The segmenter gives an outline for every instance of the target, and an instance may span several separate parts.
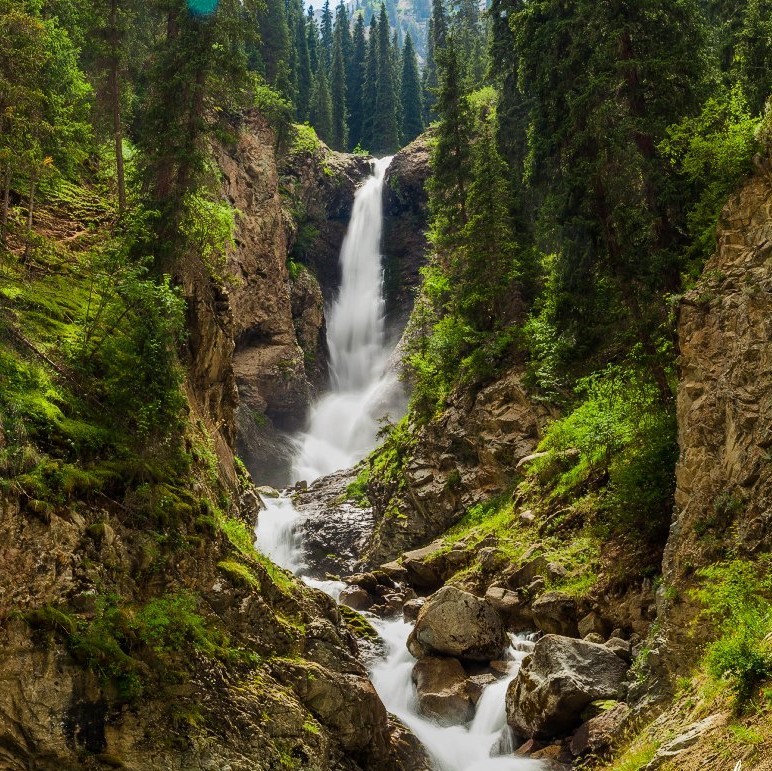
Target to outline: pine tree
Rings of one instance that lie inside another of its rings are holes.
[[[467,191],[471,177],[470,143],[473,125],[471,112],[463,82],[463,76],[452,36],[448,36],[447,45],[440,49],[437,59],[439,71],[439,85],[437,95],[436,108],[439,119],[431,160],[432,174],[429,184],[433,242],[440,251],[452,249],[458,245],[461,233],[467,223]]]
[[[443,3],[443,0],[432,0],[432,14],[429,25],[427,45],[427,59],[422,82],[423,99],[425,115],[424,120],[427,124],[435,120],[437,116],[434,107],[438,85],[438,68],[437,59],[445,45],[448,32],[448,25]]]
[[[319,52],[320,41],[319,38],[319,30],[312,7],[309,6],[306,20],[307,38],[307,47],[308,47],[311,72],[314,73],[318,71],[320,57]]]
[[[399,143],[396,104],[393,79],[393,62],[391,54],[390,30],[385,5],[381,4],[378,26],[377,55],[377,85],[373,125],[372,152],[376,154],[386,154],[396,151]]]
[[[332,106],[329,85],[327,78],[326,70],[322,61],[320,61],[313,88],[310,112],[310,121],[319,136],[324,142],[331,144],[333,135],[332,114]]]
[[[366,70],[367,52],[367,47],[363,14],[359,13],[356,18],[354,29],[352,45],[352,60],[347,81],[347,92],[349,108],[349,142],[351,149],[363,144],[363,90]]]
[[[291,92],[289,67],[291,39],[287,16],[287,11],[284,0],[265,0],[261,7],[258,19],[260,38],[260,49],[264,75],[267,82],[272,85],[279,91],[289,97],[294,96]]]
[[[390,49],[390,57],[392,73],[393,87],[395,98],[395,111],[398,141],[397,146],[401,144],[402,139],[401,134],[401,130],[403,119],[402,103],[400,98],[402,89],[401,85],[402,71],[401,48],[399,41],[398,29],[394,29]]]
[[[295,102],[297,120],[301,123],[307,122],[309,115],[309,109],[313,84],[313,78],[308,47],[308,33],[305,22],[305,17],[301,10],[296,20],[295,39],[295,46],[297,58],[297,92]]]
[[[417,137],[423,131],[423,110],[421,100],[421,87],[418,70],[417,59],[409,31],[406,36],[404,48],[402,54],[401,95],[402,113],[402,141],[407,144]]]
[[[330,8],[330,4],[329,0],[325,0],[322,12],[320,29],[321,37],[321,57],[328,72],[330,71],[332,60],[333,42],[333,16]]]
[[[741,28],[738,34],[733,68],[750,108],[754,114],[762,114],[766,102],[772,95],[772,0],[748,0]]]
[[[361,142],[362,146],[372,151],[373,144],[376,101],[376,96],[378,85],[378,24],[375,16],[372,16],[369,27],[367,59],[366,64],[366,73],[363,88],[362,103],[363,117]]]
[[[331,145],[335,150],[346,151],[348,142],[347,102],[346,93],[346,76],[342,42],[343,34],[341,25],[339,25],[335,33],[331,75],[332,126]]]

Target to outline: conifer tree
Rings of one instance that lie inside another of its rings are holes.
[[[394,89],[390,34],[388,18],[386,12],[385,5],[381,4],[378,26],[377,55],[377,84],[373,125],[372,152],[376,154],[387,154],[396,150],[399,143],[397,119],[396,97]]]
[[[320,138],[327,144],[331,144],[333,135],[331,95],[325,67],[322,61],[320,61],[313,88],[310,111],[310,121]]]
[[[306,28],[304,12],[298,14],[296,22],[295,47],[297,54],[297,93],[295,101],[297,119],[301,124],[309,119],[309,109],[313,84],[313,78],[308,47],[308,32]]]
[[[438,68],[437,59],[445,45],[448,32],[448,25],[444,7],[443,0],[432,0],[432,15],[430,20],[427,44],[427,59],[424,71],[422,85],[425,116],[425,123],[430,123],[438,117],[434,109],[436,98],[436,91],[438,87]]]
[[[402,142],[407,144],[417,137],[423,129],[423,110],[421,100],[421,87],[417,64],[417,60],[410,33],[406,35],[405,44],[402,55],[401,93],[402,115]]]
[[[319,52],[320,41],[319,40],[319,28],[312,7],[309,6],[306,19],[307,39],[307,44],[311,69],[312,74],[318,71],[320,57]]]
[[[398,141],[397,145],[401,144],[401,130],[403,118],[403,111],[401,97],[402,87],[401,89],[402,68],[401,47],[399,41],[398,29],[395,29],[392,36],[392,40],[390,48],[390,54],[393,84],[393,88],[395,96],[395,105],[397,129]]]
[[[331,137],[331,145],[335,150],[346,151],[348,142],[348,129],[345,67],[342,43],[343,33],[343,28],[340,24],[335,32],[334,45],[331,73],[332,130]]]
[[[260,37],[260,49],[262,61],[262,68],[266,81],[288,97],[295,96],[291,93],[290,80],[291,76],[289,70],[291,40],[286,8],[284,0],[265,0],[260,7],[258,21]]]
[[[353,35],[352,48],[352,59],[347,82],[347,92],[349,112],[349,142],[351,149],[363,144],[362,132],[363,128],[363,91],[367,62],[367,47],[363,14],[359,13],[356,18]]]
[[[448,36],[447,45],[440,49],[437,59],[439,71],[439,83],[436,105],[439,122],[432,154],[432,176],[429,183],[430,205],[433,221],[433,241],[440,250],[451,248],[458,244],[459,235],[467,223],[467,191],[471,177],[470,140],[472,133],[472,115],[465,90],[457,52],[452,36]]]
[[[374,123],[376,103],[376,96],[378,85],[378,24],[374,14],[370,21],[367,47],[366,75],[363,86],[362,107],[363,113],[362,132],[361,145],[372,151],[374,131]]]
[[[741,28],[738,33],[734,65],[738,80],[752,112],[757,115],[762,114],[766,102],[772,95],[772,0],[748,0]]]
[[[333,15],[330,8],[330,4],[329,0],[325,0],[322,12],[320,28],[321,42],[321,47],[320,54],[323,61],[328,72],[330,71],[332,60],[333,42]]]

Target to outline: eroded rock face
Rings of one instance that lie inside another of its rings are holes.
[[[428,247],[426,236],[428,221],[428,200],[426,185],[430,172],[429,162],[430,152],[428,134],[423,134],[396,154],[386,173],[384,192],[384,272],[387,328],[392,333],[398,333],[404,328],[413,306],[415,294],[420,284],[420,269],[426,262]]]
[[[420,711],[426,717],[446,726],[463,724],[472,719],[475,711],[473,690],[460,661],[451,658],[427,657],[419,660],[413,668],[412,679],[416,686]]]
[[[725,207],[719,224],[717,253],[707,262],[701,281],[682,301],[679,314],[680,374],[677,409],[680,456],[676,472],[675,514],[663,562],[663,590],[657,600],[667,642],[665,657],[670,671],[692,666],[695,641],[691,622],[699,610],[690,594],[696,568],[726,557],[725,545],[731,540],[739,554],[747,555],[772,548],[772,465],[768,459],[772,438],[772,188],[772,160],[760,161],[757,174]],[[678,592],[664,590],[674,586]]]
[[[452,586],[446,586],[430,597],[419,612],[415,626],[408,640],[408,649],[417,658],[434,655],[448,656],[474,661],[489,661],[503,657],[507,646],[507,638],[501,617],[488,602]]]
[[[533,652],[524,662],[517,676],[509,686],[506,699],[508,722],[517,734],[532,738],[548,738],[564,734],[579,723],[581,711],[593,701],[600,699],[618,699],[621,695],[623,678],[629,666],[605,646],[555,635],[547,635],[536,643]]]
[[[368,163],[354,156],[333,153],[322,146],[312,155],[292,158],[293,163],[279,171],[274,132],[262,116],[249,116],[234,146],[218,150],[218,161],[223,177],[223,192],[239,213],[234,245],[226,265],[228,322],[223,334],[230,339],[230,348],[218,341],[207,346],[207,350],[232,352],[232,371],[238,391],[238,449],[257,482],[282,486],[289,482],[289,459],[292,452],[284,433],[302,428],[311,400],[326,383],[327,371],[323,287],[329,297],[337,285],[337,258],[357,184],[368,171]],[[301,225],[311,215],[325,226],[316,228],[326,248],[314,249],[316,262],[289,272],[287,261]],[[213,382],[218,371],[216,359],[206,365]],[[223,397],[213,392],[209,400]],[[288,197],[297,205],[288,207]]]
[[[457,392],[451,399],[449,406],[438,419],[416,430],[414,447],[403,473],[404,486],[402,490],[373,483],[369,490],[376,521],[374,538],[366,556],[368,563],[379,564],[394,559],[397,555],[428,543],[457,521],[470,506],[499,494],[510,484],[518,461],[532,452],[538,442],[542,428],[550,414],[546,408],[530,399],[522,383],[522,367],[516,364],[498,380],[474,394]]]

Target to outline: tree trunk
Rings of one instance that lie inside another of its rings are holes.
[[[27,235],[23,260],[26,263],[30,252],[32,232],[34,220],[34,208],[37,178],[35,172],[33,171],[30,178],[30,184],[28,204],[27,227]]]
[[[120,44],[118,26],[118,0],[111,0],[110,13],[110,36],[113,49],[111,58],[109,78],[109,83],[112,106],[114,139],[115,143],[117,187],[119,215],[123,213],[126,207],[125,172],[124,168],[122,124],[120,98],[120,86],[119,69],[120,63],[119,48]]]

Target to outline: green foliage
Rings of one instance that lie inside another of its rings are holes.
[[[613,528],[635,533],[641,537],[656,540],[667,530],[672,505],[674,467],[677,456],[675,420],[671,410],[660,403],[657,386],[645,371],[632,365],[627,367],[611,366],[603,372],[580,381],[577,388],[582,400],[571,412],[548,427],[538,449],[548,454],[531,465],[530,473],[553,475],[550,469],[556,468],[551,495],[561,498],[580,497],[600,485],[604,487],[602,506],[604,522]]]
[[[346,493],[347,499],[351,500],[363,507],[367,507],[371,506],[368,495],[368,487],[371,473],[369,465],[363,465],[354,481],[347,486]]]
[[[704,614],[715,623],[719,636],[708,648],[705,658],[705,666],[712,677],[726,684],[734,694],[739,709],[753,696],[758,685],[772,675],[772,644],[769,636],[772,631],[772,577],[768,555],[755,562],[736,560],[716,564],[698,571],[703,585],[696,592],[696,597],[705,607]]]
[[[704,261],[715,249],[715,233],[719,215],[729,196],[752,170],[752,157],[760,148],[755,136],[761,120],[752,116],[740,88],[710,96],[699,115],[685,118],[668,129],[666,139],[660,144],[660,151],[686,181],[696,189],[696,202],[687,215],[687,221],[692,240],[689,251],[693,263],[691,267],[693,275],[702,268]]]

